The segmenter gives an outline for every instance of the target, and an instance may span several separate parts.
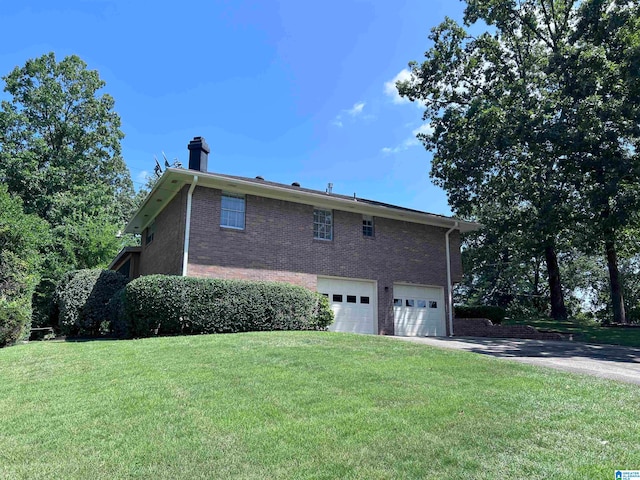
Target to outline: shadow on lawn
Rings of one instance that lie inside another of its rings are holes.
[[[566,358],[576,357],[619,362],[640,363],[640,348],[606,345],[602,345],[574,342],[535,340],[469,337],[454,337],[452,338],[439,338],[444,342],[459,342],[469,344],[464,349],[472,352],[486,354],[497,357],[507,358],[511,357]]]

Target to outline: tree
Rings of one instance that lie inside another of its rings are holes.
[[[399,85],[400,93],[425,104],[424,119],[432,124],[433,133],[420,135],[426,148],[434,152],[431,176],[447,191],[453,211],[462,216],[474,216],[487,203],[497,203],[503,212],[515,207],[528,220],[522,224],[523,234],[537,242],[535,255],[545,257],[552,317],[563,320],[567,315],[560,277],[556,247],[571,193],[558,168],[559,154],[553,140],[558,128],[555,121],[556,81],[545,76],[549,48],[526,23],[531,12],[520,11],[510,2],[469,2],[465,15],[465,23],[470,24],[482,19],[495,28],[495,33],[486,32],[477,37],[470,36],[465,29],[449,19],[433,30],[430,38],[435,44],[425,55],[426,61],[421,64],[411,63],[413,80]],[[530,10],[535,7],[534,1],[528,2]]]
[[[42,281],[37,290],[36,301],[40,317],[45,316],[51,293],[61,274],[70,269],[102,266],[117,252],[121,242],[115,235],[130,215],[133,204],[133,188],[128,170],[121,156],[120,142],[123,136],[112,96],[99,92],[105,85],[96,71],[87,69],[87,65],[77,56],[69,56],[58,62],[52,52],[39,58],[28,60],[23,67],[17,67],[4,78],[10,99],[2,102],[0,113],[0,181],[8,186],[8,191],[22,198],[25,212],[37,215],[48,223],[53,233],[51,245],[42,252],[45,257]]]
[[[614,322],[627,323],[622,278],[618,263],[618,253],[623,246],[621,241],[627,228],[638,225],[640,204],[640,155],[638,149],[640,145],[640,75],[637,67],[640,56],[640,38],[637,34],[640,23],[640,6],[635,2],[616,0],[589,0],[580,5],[577,25],[571,36],[569,47],[551,61],[563,72],[562,95],[572,100],[567,109],[567,125],[566,157],[575,165],[573,181],[582,201],[583,246],[586,251],[604,251],[609,275],[610,299]]]
[[[619,180],[625,179],[626,187],[638,186],[640,176],[619,162],[611,169],[607,164],[615,153],[616,162],[621,159],[622,145],[631,144],[628,135],[608,140],[614,148],[603,147],[603,136],[591,135],[596,123],[616,117],[616,130],[633,116],[615,117],[615,107],[583,117],[588,101],[580,105],[578,93],[586,81],[596,84],[606,78],[589,71],[587,59],[599,51],[592,38],[580,31],[581,21],[594,22],[596,4],[614,4],[624,11],[623,1],[523,0],[506,2],[499,0],[468,0],[464,18],[466,27],[483,22],[491,29],[475,37],[449,18],[433,30],[430,38],[434,43],[422,64],[411,62],[412,80],[398,84],[400,93],[425,105],[424,119],[430,123],[434,133],[420,135],[426,148],[434,152],[431,176],[447,191],[453,211],[462,216],[475,216],[483,223],[482,206],[491,203],[499,204],[501,212],[510,210],[527,219],[522,225],[522,235],[538,241],[534,257],[545,256],[552,317],[559,319],[567,317],[558,261],[558,245],[577,243],[575,224],[590,225],[586,219],[607,216],[604,205],[622,197],[612,194],[611,181],[596,182],[588,180],[600,169]],[[609,55],[609,62],[622,64],[628,78],[635,78],[622,60]],[[625,100],[637,104],[638,100],[624,94]],[[597,168],[588,167],[586,155]],[[614,230],[627,223],[626,219],[615,226]],[[620,38],[629,39],[630,34],[620,34]],[[603,230],[608,222],[599,222]]]
[[[24,213],[20,198],[8,194],[6,186],[0,185],[0,347],[14,342],[27,333],[31,317],[31,300],[34,289],[39,280],[38,274],[41,261],[39,248],[47,242],[47,235],[48,231],[46,223],[34,215],[29,215]]]

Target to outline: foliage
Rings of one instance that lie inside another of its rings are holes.
[[[58,317],[58,324],[63,335],[97,336],[107,332],[111,316],[109,303],[113,296],[127,284],[128,278],[114,271],[97,269],[85,269],[66,273],[62,278],[54,293],[54,303]]]
[[[429,38],[433,43],[422,64],[411,62],[412,78],[397,85],[401,94],[425,105],[424,120],[430,123],[430,131],[419,135],[426,148],[434,153],[431,175],[446,191],[455,214],[476,219],[487,226],[484,236],[500,248],[498,260],[507,251],[511,267],[545,262],[552,317],[567,318],[559,259],[576,248],[586,253],[607,252],[611,295],[620,290],[616,256],[622,230],[635,223],[640,199],[640,128],[637,121],[640,115],[639,85],[637,67],[640,39],[637,34],[639,5],[624,1],[528,0],[516,3],[498,0],[468,0],[463,27],[449,18],[433,29]],[[479,35],[470,35],[469,28],[484,29]],[[494,288],[490,270],[485,287]],[[524,295],[532,294],[526,281]]]
[[[127,285],[124,294],[124,307],[129,334],[138,337],[148,336],[153,333],[168,334],[230,333],[234,332],[276,330],[307,330],[324,329],[334,320],[328,302],[321,300],[321,296],[304,288],[282,283],[277,283],[194,278],[162,275],[152,275],[138,278]]]
[[[38,325],[48,324],[50,300],[55,286],[63,273],[72,269],[105,266],[121,247],[121,241],[115,235],[130,215],[133,207],[133,190],[129,172],[121,156],[121,141],[120,118],[114,110],[114,99],[101,91],[105,85],[96,70],[90,70],[79,57],[71,55],[58,62],[53,52],[28,61],[21,67],[17,67],[4,77],[7,99],[2,101],[0,111],[0,179],[10,193],[22,198],[25,212],[36,215],[48,223],[50,243],[41,247],[42,264],[31,272],[41,277],[34,298],[34,320]]]
[[[490,320],[495,324],[500,324],[504,321],[506,314],[505,309],[498,306],[478,305],[460,305],[454,307],[455,316],[459,318],[485,318]]]
[[[23,298],[16,300],[9,300],[4,296],[0,296],[0,347],[11,345],[21,339],[28,338],[28,335],[31,323],[31,313],[29,301]]]
[[[35,286],[39,279],[38,273],[41,263],[39,249],[47,240],[47,228],[45,223],[34,215],[24,214],[21,199],[8,193],[6,186],[0,184],[0,346],[13,343],[28,333],[31,320],[31,299]]]

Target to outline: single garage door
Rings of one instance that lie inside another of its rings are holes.
[[[444,289],[439,287],[432,287],[412,285],[394,284],[394,317],[395,335],[402,336],[446,336],[444,299]]]
[[[332,331],[371,334],[377,334],[375,318],[375,281],[353,280],[318,277],[318,292],[328,297],[335,318],[334,322],[328,329]]]

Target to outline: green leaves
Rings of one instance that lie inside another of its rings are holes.
[[[165,334],[232,333],[237,332],[279,330],[323,330],[334,320],[328,301],[319,295],[304,288],[282,283],[208,279],[159,275],[151,275],[139,278],[129,283],[120,299],[122,306],[117,309],[125,312],[123,325],[118,325],[118,330],[137,337],[145,337],[154,333]]]
[[[40,271],[34,270],[45,280],[38,288],[36,300],[38,322],[47,322],[49,300],[53,287],[62,273],[70,269],[106,266],[122,245],[116,234],[130,217],[134,194],[129,172],[121,156],[120,142],[124,136],[120,128],[120,118],[114,110],[114,99],[102,91],[105,85],[97,71],[88,69],[84,61],[72,54],[58,62],[53,52],[26,62],[24,66],[15,68],[3,78],[8,99],[2,102],[0,110],[0,180],[12,194],[22,199],[25,212],[36,215],[48,223],[50,243],[40,249],[44,258]]]
[[[510,257],[519,263],[536,265],[534,260],[562,245],[591,251],[615,240],[621,231],[637,221],[640,208],[640,37],[640,6],[633,2],[592,0],[577,2],[573,0],[466,0],[465,27],[487,30],[475,36],[449,18],[433,29],[429,38],[433,43],[422,64],[411,62],[412,78],[398,86],[400,94],[425,105],[423,119],[432,125],[434,134],[421,137],[426,148],[433,153],[431,178],[446,190],[454,213],[473,218],[495,229],[486,238],[508,235],[513,223],[520,225],[520,234],[535,242],[511,242]],[[529,219],[525,222],[513,222],[518,215]],[[560,296],[560,284],[549,287]],[[498,215],[500,222],[485,215]]]

